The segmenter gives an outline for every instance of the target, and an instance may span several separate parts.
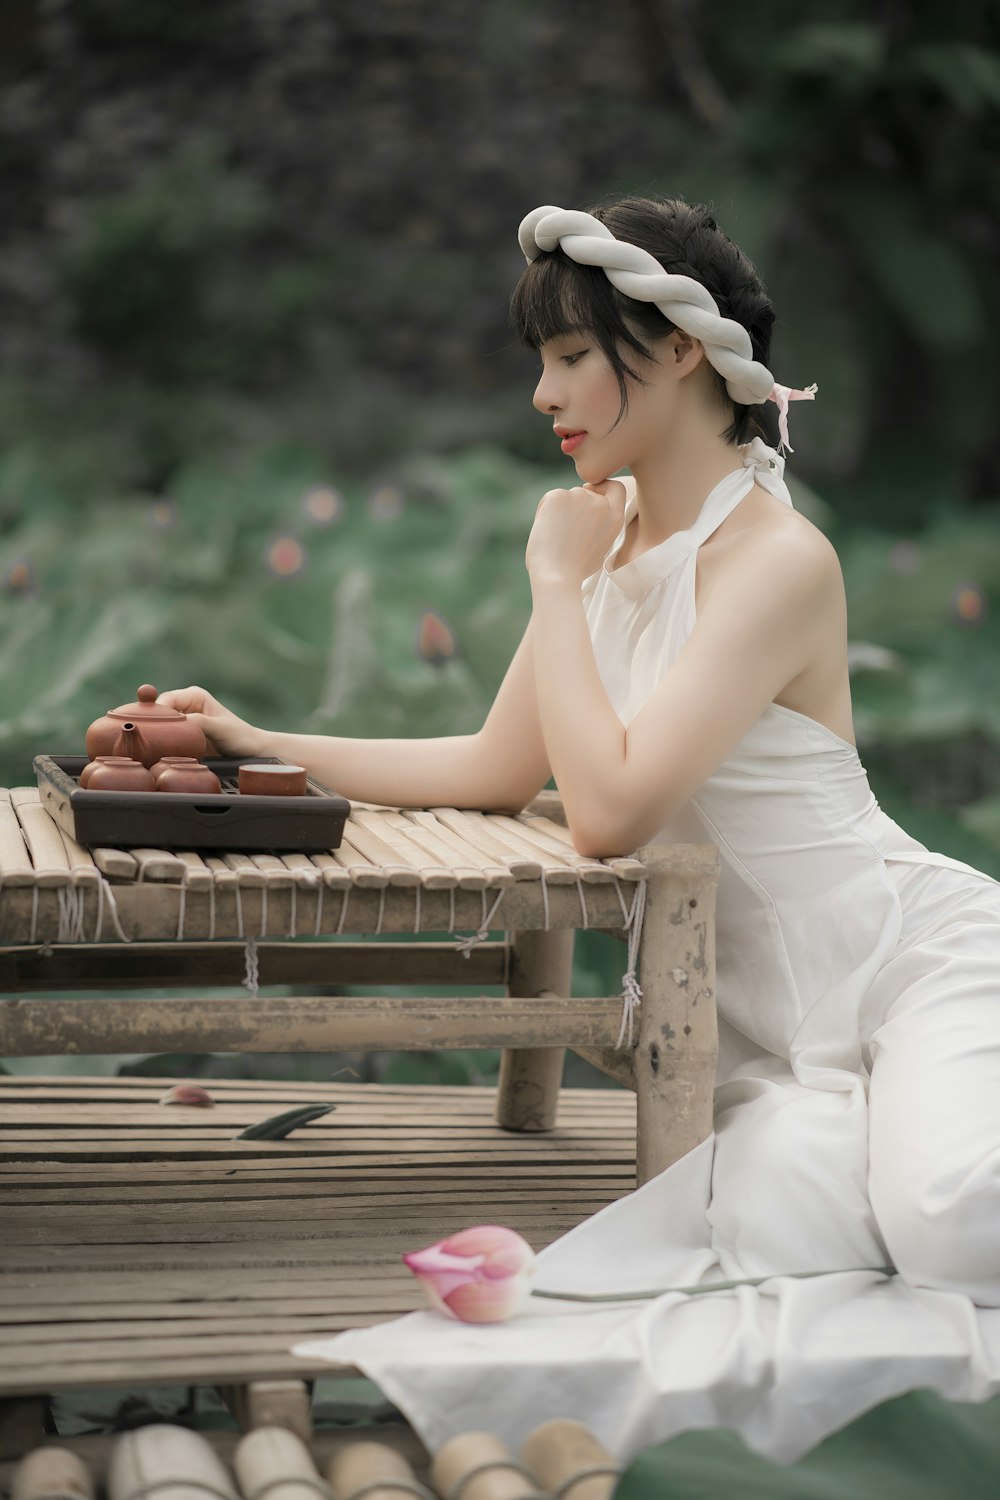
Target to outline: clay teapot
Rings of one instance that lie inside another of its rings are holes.
[[[91,724],[85,739],[86,753],[91,760],[112,753],[126,723],[131,723],[138,729],[145,747],[141,762],[148,767],[166,756],[175,755],[199,759],[206,754],[208,746],[203,732],[183,714],[157,702],[157,689],[149,683],[138,688],[138,701],[109,711],[105,716]]]

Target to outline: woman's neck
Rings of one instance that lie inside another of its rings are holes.
[[[675,532],[689,529],[697,518],[707,496],[726,475],[740,466],[740,454],[737,445],[728,443],[705,422],[677,423],[676,428],[662,443],[631,465],[631,472],[636,481],[638,522],[635,537],[635,545],[642,550],[657,545]]]

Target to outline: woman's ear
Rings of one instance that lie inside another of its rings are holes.
[[[702,341],[677,328],[671,335],[673,346],[673,365],[676,373],[686,375],[695,369],[705,357],[704,347]]]

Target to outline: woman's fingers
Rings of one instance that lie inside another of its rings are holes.
[[[208,742],[207,754],[211,755],[234,756],[259,754],[260,731],[240,718],[220,703],[206,690],[196,685],[188,688],[171,690],[159,695],[158,702],[183,714],[204,733]]]
[[[184,714],[197,713],[221,709],[221,705],[204,689],[197,685],[185,688],[172,690],[159,694],[157,702]]]
[[[225,756],[242,756],[258,754],[261,731],[227,711],[218,714],[190,713],[186,717],[203,731],[209,743],[207,753]]]

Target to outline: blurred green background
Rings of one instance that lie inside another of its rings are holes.
[[[515,239],[520,217],[540,203],[583,206],[629,191],[704,200],[760,268],[779,312],[771,368],[783,384],[819,383],[818,403],[794,409],[793,500],[835,543],[846,578],[856,736],[877,800],[916,838],[1000,877],[1000,437],[1000,173],[1000,22],[995,2],[704,4],[691,0],[435,0],[5,0],[0,19],[0,779],[29,783],[33,754],[79,751],[88,722],[151,680],[162,689],[200,681],[246,718],[274,727],[361,736],[465,735],[481,725],[531,610],[523,552],[539,495],[574,474],[530,403],[536,362],[512,339],[506,301],[523,264]],[[370,1079],[490,1082],[497,1054],[482,1053],[9,1060],[7,1067],[326,1078],[347,1065]],[[575,994],[618,990],[625,950],[586,932],[576,940]],[[654,1454],[628,1493],[660,1494],[671,1460]],[[759,1493],[806,1493],[804,1478],[769,1467]],[[731,1475],[716,1489],[692,1459],[685,1494],[730,1494]],[[572,1058],[566,1082],[608,1082]],[[888,1427],[882,1471],[901,1449]],[[860,1462],[844,1491],[859,1495]]]
[[[30,782],[33,754],[79,751],[88,722],[150,680],[162,689],[199,681],[255,723],[353,736],[436,736],[481,726],[531,611],[523,551],[540,493],[574,473],[530,403],[536,361],[513,340],[506,304],[522,265],[516,225],[539,202],[579,207],[626,191],[678,194],[713,204],[720,223],[759,264],[779,314],[771,366],[785,384],[819,383],[819,402],[796,408],[789,478],[795,502],[836,544],[846,579],[858,745],[880,804],[921,841],[1000,876],[1000,526],[999,174],[1000,38],[993,4],[771,4],[767,18],[738,5],[438,0],[220,0],[208,7],[153,0],[11,0],[0,12],[0,685],[0,774],[6,783]],[[623,955],[592,933],[577,940],[577,993],[619,988]],[[364,1064],[426,1078],[427,1057]],[[491,1077],[496,1057],[476,1054],[463,1076]]]

